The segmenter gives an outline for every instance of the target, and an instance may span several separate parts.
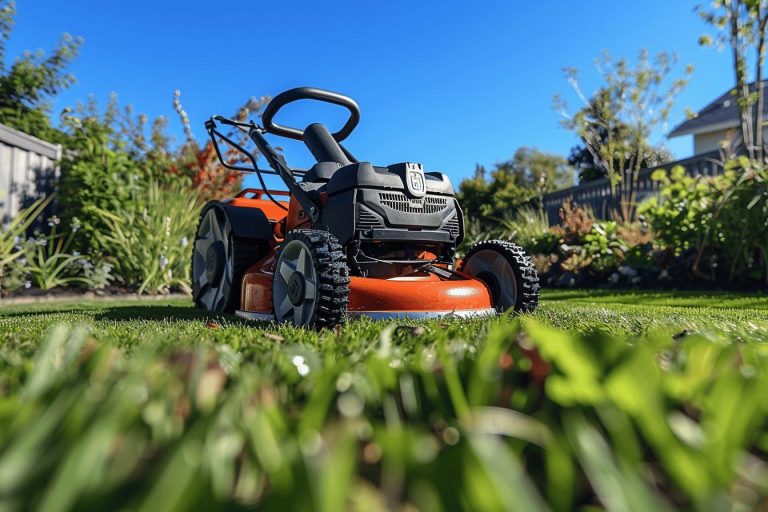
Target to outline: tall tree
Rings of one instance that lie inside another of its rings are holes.
[[[16,11],[14,1],[0,1],[0,122],[35,136],[57,142],[61,141],[62,134],[51,126],[48,114],[50,109],[49,99],[74,83],[73,75],[66,73],[66,69],[77,54],[82,41],[67,34],[63,35],[59,44],[47,55],[39,50],[35,52],[25,52],[9,66],[6,62],[6,44],[13,28]]]
[[[731,49],[735,82],[733,93],[736,97],[740,112],[740,130],[743,145],[748,157],[762,161],[765,156],[765,146],[763,134],[764,124],[764,70],[766,47],[766,31],[768,27],[768,0],[714,0],[710,4],[697,6],[697,11],[701,18],[716,30],[715,36],[705,35],[699,39],[700,44],[706,46],[715,45],[722,48],[728,45]],[[748,66],[750,58],[754,59],[754,87],[750,87]]]
[[[652,59],[646,50],[640,50],[636,64],[632,65],[625,59],[614,60],[606,51],[595,63],[602,75],[604,85],[589,99],[580,86],[578,69],[567,67],[564,71],[567,80],[585,106],[573,114],[569,114],[568,104],[561,96],[554,96],[554,107],[563,114],[562,125],[577,134],[584,143],[598,167],[603,170],[610,181],[612,202],[612,215],[619,220],[634,220],[637,206],[636,197],[640,171],[652,147],[649,140],[654,129],[666,121],[675,98],[686,85],[692,72],[692,67],[688,65],[680,78],[671,78],[670,74],[677,62],[675,54],[661,53]]]

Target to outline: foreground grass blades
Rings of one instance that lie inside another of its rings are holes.
[[[347,324],[337,332],[310,332],[283,327],[253,328],[230,317],[206,318],[183,301],[126,303],[111,302],[5,307],[0,313],[0,509],[111,510],[118,505],[144,510],[258,507],[327,510],[385,510],[409,505],[421,510],[565,510],[593,506],[614,510],[754,508],[768,496],[767,362],[768,301],[759,296],[680,297],[649,293],[647,307],[633,294],[589,296],[571,292],[546,296],[540,313],[518,319],[387,324],[362,321]]]

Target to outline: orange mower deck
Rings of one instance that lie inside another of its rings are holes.
[[[466,318],[492,315],[496,313],[489,290],[483,282],[466,275],[458,274],[463,279],[442,279],[433,273],[423,276],[384,278],[373,278],[351,277],[349,286],[350,290],[348,314],[352,316],[365,316],[375,319],[398,318],[436,318],[451,316]],[[252,267],[244,277],[241,302],[243,309],[236,311],[237,315],[245,319],[261,321],[269,321],[274,319],[272,304],[272,274],[268,270],[270,261]]]

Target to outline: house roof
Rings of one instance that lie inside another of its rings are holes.
[[[692,134],[706,133],[722,129],[735,127],[739,125],[740,121],[739,117],[740,115],[736,100],[736,96],[731,92],[735,89],[730,89],[709,104],[697,113],[696,117],[687,120],[675,127],[669,134],[670,138]],[[768,114],[768,87],[764,87],[764,92],[764,114]],[[754,91],[755,85],[753,82],[750,86],[750,91]],[[763,82],[768,83],[768,80]]]

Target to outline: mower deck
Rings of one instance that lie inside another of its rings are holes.
[[[364,316],[374,319],[409,318],[417,319],[438,318],[450,316],[465,318],[488,316],[496,313],[488,288],[482,281],[457,272],[455,279],[443,279],[434,274],[387,278],[373,278],[351,277],[350,286],[348,314],[353,317]],[[268,321],[275,320],[271,305],[272,276],[266,273],[263,266],[260,273],[256,266],[246,276],[242,302],[247,308],[235,312],[238,317],[254,321]]]

